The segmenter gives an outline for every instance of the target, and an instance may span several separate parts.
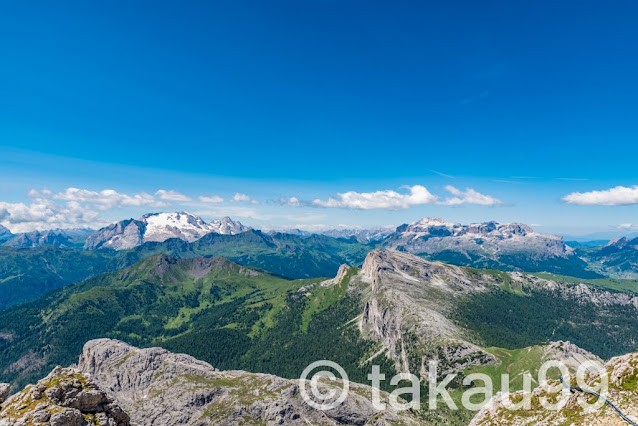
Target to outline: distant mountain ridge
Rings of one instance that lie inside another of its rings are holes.
[[[88,237],[84,246],[88,251],[103,248],[108,248],[116,250],[122,250],[131,249],[148,242],[163,242],[172,238],[177,238],[189,242],[193,242],[210,233],[225,235],[236,235],[251,229],[238,222],[233,221],[230,217],[226,217],[206,223],[201,217],[184,212],[175,213],[152,213],[144,215],[138,220],[132,219],[121,221],[103,228]]]
[[[333,276],[342,263],[360,264],[370,248],[355,241],[343,240],[320,235],[313,235],[305,237],[281,233],[267,234],[253,229],[234,235],[211,233],[191,243],[177,238],[172,238],[162,242],[147,242],[128,250],[84,250],[46,246],[34,248],[0,247],[0,310],[12,305],[33,300],[54,289],[103,273],[123,268],[152,255],[166,253],[179,258],[191,258],[201,256],[223,256],[242,264],[265,269],[279,275],[294,278],[307,278]]]
[[[13,234],[2,244],[7,247],[32,248],[47,246],[52,246],[62,248],[82,248],[85,239],[95,230],[87,229],[52,229],[54,230],[36,231],[18,234]]]
[[[613,277],[628,279],[638,279],[638,237],[634,238],[623,237],[611,241],[604,246],[592,247],[579,247],[577,250],[578,255],[585,259],[588,263],[592,265],[602,274]]]
[[[416,254],[429,260],[437,260],[457,265],[503,270],[537,272],[544,271],[586,278],[601,277],[597,273],[588,270],[588,265],[574,254],[574,250],[566,244],[561,236],[538,233],[527,225],[516,223],[501,224],[494,222],[477,223],[466,225],[444,221],[438,218],[424,218],[416,222],[399,226],[395,231],[380,242],[378,246]]]
[[[1,243],[11,238],[13,235],[10,230],[2,225],[0,225],[0,243]]]
[[[500,224],[495,221],[465,225],[457,223],[447,222],[438,218],[425,218],[411,224],[398,227],[395,233],[386,238],[390,244],[414,252],[432,253],[449,249],[490,252],[497,253],[512,253],[529,252],[546,257],[566,257],[572,254],[573,250],[564,243],[563,239],[559,236],[536,233],[532,228],[524,224],[516,223]]]
[[[381,241],[394,232],[395,232],[395,229],[391,227],[377,227],[368,229],[352,228],[335,229],[319,232],[320,234],[338,238],[355,238],[358,242],[367,243]]]

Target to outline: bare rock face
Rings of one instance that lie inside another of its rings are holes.
[[[432,262],[402,251],[377,249],[369,253],[359,274],[351,279],[351,288],[359,292],[367,303],[360,321],[361,331],[367,336],[382,343],[386,349],[386,354],[395,361],[395,367],[400,371],[427,377],[429,360],[438,360],[438,375],[460,372],[470,366],[489,365],[501,362],[496,357],[473,344],[472,334],[453,321],[455,309],[459,299],[489,291],[512,290],[525,294],[540,292],[559,298],[610,309],[616,306],[632,306],[638,309],[638,297],[633,294],[599,289],[583,283],[554,281],[518,272],[500,272],[453,266],[437,262]],[[589,356],[580,353],[581,349],[569,343],[559,342],[546,349],[556,358],[577,364],[579,358]],[[515,233],[528,231],[513,229]]]
[[[87,376],[73,369],[56,367],[47,377],[41,380],[35,385],[29,385],[22,391],[12,396],[3,403],[0,412],[0,426],[39,425],[62,426],[130,426],[129,416],[103,391]]]
[[[99,230],[89,236],[86,240],[85,245],[85,249],[92,250],[103,248],[110,248],[116,250],[120,250],[129,249],[143,244],[143,236],[146,230],[146,224],[141,221],[130,219],[115,223]]]
[[[472,253],[479,256],[497,260],[503,254],[523,254],[539,259],[558,257],[564,258],[572,254],[573,250],[564,244],[562,237],[537,233],[529,226],[519,223],[501,224],[494,222],[464,225],[457,223],[446,222],[437,218],[425,218],[416,222],[398,227],[395,232],[386,238],[386,246],[390,248],[401,248],[413,253],[424,253],[433,254],[448,251],[463,253]]]
[[[603,360],[597,356],[568,341],[559,341],[555,342],[550,342],[545,348],[544,360],[553,360],[561,362],[574,371],[576,371],[584,363],[588,361],[593,361],[600,365],[603,365]]]
[[[370,401],[371,387],[351,383],[351,390],[345,402],[336,408],[325,412],[316,410],[307,405],[300,396],[298,382],[266,374],[256,374],[239,371],[219,371],[208,364],[186,355],[172,353],[159,348],[138,349],[121,342],[107,339],[98,339],[86,344],[78,366],[79,370],[89,375],[104,389],[111,393],[122,407],[130,413],[134,423],[141,426],[160,425],[233,425],[256,424],[274,425],[339,424],[364,425],[415,424],[423,424],[408,414],[400,414],[390,410],[379,412],[375,411]],[[337,386],[338,382],[322,382],[321,386]],[[382,398],[387,401],[388,395],[383,393]]]
[[[9,397],[10,393],[10,384],[3,383],[1,384],[0,385],[0,404],[2,404]]]

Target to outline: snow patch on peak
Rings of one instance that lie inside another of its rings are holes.
[[[442,218],[425,217],[414,223],[411,225],[424,226],[452,226],[457,225],[459,224],[444,221]]]
[[[200,217],[183,211],[172,213],[147,213],[138,220],[122,221],[101,229],[92,235],[87,240],[86,248],[93,249],[107,247],[117,250],[129,249],[147,242],[162,242],[172,238],[177,238],[189,242],[193,242],[210,233],[233,235],[248,231],[250,228],[227,217],[207,223]]]

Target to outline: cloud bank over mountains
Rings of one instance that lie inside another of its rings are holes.
[[[306,208],[356,210],[398,211],[420,206],[459,206],[466,205],[496,207],[505,204],[500,199],[470,187],[463,189],[450,185],[444,186],[441,193],[434,193],[421,184],[397,188],[365,192],[351,190],[324,198],[305,198],[301,195],[259,200],[243,192],[230,192],[224,195],[216,194],[188,195],[173,189],[159,189],[154,192],[125,193],[112,189],[94,190],[70,187],[58,192],[45,189],[28,191],[28,200],[20,202],[0,201],[0,223],[15,232],[61,228],[98,228],[113,221],[104,216],[107,211],[118,209],[141,211],[166,211],[181,208],[223,216],[230,215],[264,221],[278,217],[283,219],[290,217],[290,211],[277,213],[277,209],[289,209]],[[566,204],[588,206],[625,206],[638,204],[638,185],[613,187],[608,189],[583,192],[573,192],[560,198]],[[618,228],[633,229],[635,225],[623,224]]]
[[[472,188],[468,188],[464,191],[450,185],[446,186],[445,190],[450,193],[453,197],[442,199],[438,196],[433,194],[426,188],[420,185],[403,187],[409,191],[402,194],[393,190],[387,190],[364,193],[352,191],[337,194],[337,197],[324,200],[318,199],[312,200],[312,205],[329,208],[342,208],[367,210],[372,209],[381,209],[394,210],[405,209],[417,205],[449,205],[472,204],[491,206],[502,205],[501,201],[491,196],[480,193]]]
[[[274,208],[300,208],[305,207],[395,211],[421,205],[455,206],[465,204],[471,204],[485,206],[497,206],[503,203],[498,198],[483,194],[471,188],[463,190],[448,185],[444,189],[449,196],[435,195],[422,185],[403,186],[398,190],[382,190],[370,192],[348,191],[326,199],[315,198],[311,201],[304,201],[301,197],[293,196],[276,200],[258,200],[243,192],[232,192],[226,197],[217,194],[187,195],[172,189],[160,189],[154,192],[125,193],[112,189],[94,190],[71,187],[59,192],[44,189],[40,190],[32,189],[28,192],[29,202],[8,202],[0,201],[0,223],[15,232],[60,228],[96,228],[112,222],[104,217],[105,212],[116,209],[137,209],[147,211],[170,210],[178,206],[184,206],[197,211],[217,212],[223,215],[235,214],[241,217],[248,217],[259,220],[263,220],[273,217],[258,209]],[[266,206],[262,205],[262,201],[266,202]]]

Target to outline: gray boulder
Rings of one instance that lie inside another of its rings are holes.
[[[10,393],[10,385],[5,383],[1,383],[3,384],[0,384],[0,404],[4,402],[9,397]]]
[[[118,406],[116,402],[96,385],[88,376],[70,368],[56,367],[47,377],[41,380],[35,385],[30,385],[20,392],[7,399],[0,410],[0,426],[13,426],[38,424],[54,426],[130,426],[129,416]]]

